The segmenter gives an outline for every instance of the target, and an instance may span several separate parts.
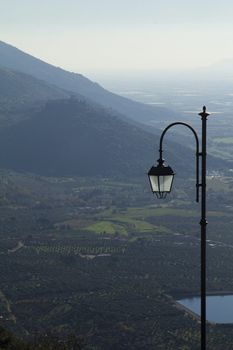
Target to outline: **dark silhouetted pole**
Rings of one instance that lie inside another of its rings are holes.
[[[202,151],[200,155],[202,158],[201,181],[201,219],[200,223],[201,227],[201,350],[206,350],[206,228],[207,224],[206,215],[206,155],[207,157],[206,148],[207,121],[208,114],[209,115],[206,111],[206,107],[203,107],[203,112],[199,114],[202,120]]]
[[[207,114],[205,105],[202,112],[198,114],[201,116],[202,124],[202,141],[201,152],[199,152],[199,139],[197,133],[193,127],[186,123],[182,122],[175,122],[167,126],[162,133],[160,139],[159,158],[157,167],[153,166],[148,173],[151,184],[152,190],[159,198],[165,198],[167,194],[171,191],[171,186],[167,189],[162,188],[159,183],[163,183],[162,177],[166,178],[168,176],[174,176],[173,170],[169,167],[164,167],[163,152],[163,140],[166,133],[171,127],[178,125],[183,125],[191,130],[196,140],[196,201],[199,202],[199,192],[201,187],[201,218],[200,222],[201,230],[201,297],[201,350],[206,350],[206,228],[207,224],[206,215],[206,156],[207,158],[206,148],[207,122],[208,112]],[[201,181],[200,183],[199,169],[200,157],[201,159]]]

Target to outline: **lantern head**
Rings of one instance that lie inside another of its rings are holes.
[[[173,182],[174,176],[175,174],[170,166],[166,166],[164,165],[164,161],[161,159],[158,160],[158,165],[156,166],[152,166],[148,173],[148,175],[152,191],[152,192],[156,194],[157,198],[166,198],[166,196],[171,190]]]

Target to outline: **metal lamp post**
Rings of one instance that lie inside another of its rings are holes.
[[[164,165],[164,161],[162,157],[163,151],[163,140],[166,133],[170,128],[176,125],[184,125],[192,131],[196,141],[196,202],[199,202],[199,192],[201,187],[201,218],[200,222],[201,230],[201,350],[206,350],[206,225],[207,227],[206,213],[206,143],[207,118],[209,114],[206,111],[205,105],[202,112],[198,114],[201,116],[202,124],[201,153],[199,150],[199,139],[196,131],[189,124],[182,122],[175,122],[167,126],[162,133],[160,139],[160,144],[158,164],[157,166],[152,166],[148,173],[149,178],[152,191],[159,198],[165,198],[167,194],[171,191],[173,180],[175,174],[171,168],[171,167]],[[201,181],[200,183],[199,168],[200,158],[201,160]]]

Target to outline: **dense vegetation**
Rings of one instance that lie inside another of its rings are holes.
[[[190,182],[182,183],[183,191],[181,192],[179,183],[171,201],[156,202],[149,192],[148,185],[141,180],[130,182],[116,182],[107,179],[61,178],[45,178],[33,175],[1,172],[1,250],[0,254],[1,274],[0,293],[1,301],[1,324],[15,333],[31,342],[35,335],[49,333],[53,339],[64,340],[74,334],[84,339],[85,349],[142,349],[155,348],[167,350],[176,348],[194,350],[199,349],[199,327],[198,320],[177,307],[176,298],[185,295],[193,295],[199,292],[199,231],[197,207],[189,201]],[[208,290],[212,292],[233,291],[231,231],[232,223],[231,179],[214,178],[209,180],[208,185],[211,202],[208,230]],[[208,343],[211,349],[230,349],[233,339],[233,329],[231,325],[208,325]],[[218,197],[222,191],[229,191],[228,204],[221,208]],[[224,231],[219,229],[220,225],[224,220]]]
[[[0,349],[13,350],[81,350],[85,348],[85,345],[82,339],[78,337],[72,336],[66,339],[61,340],[57,337],[49,335],[41,335],[36,337],[30,341],[24,341],[14,336],[13,334],[1,327],[0,328]]]

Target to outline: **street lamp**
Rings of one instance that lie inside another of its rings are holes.
[[[152,192],[156,194],[157,198],[166,198],[166,195],[171,191],[173,180],[175,174],[170,166],[166,166],[165,167],[163,158],[158,160],[158,165],[156,166],[152,166],[148,174]]]
[[[199,150],[199,139],[197,133],[193,127],[186,123],[182,122],[175,122],[167,126],[162,133],[160,139],[160,147],[159,152],[160,156],[158,160],[158,165],[151,168],[148,173],[149,178],[152,191],[159,198],[165,198],[167,194],[171,191],[174,175],[175,175],[171,167],[164,165],[164,161],[162,156],[163,152],[163,140],[166,133],[170,128],[177,125],[181,125],[185,126],[191,130],[195,138],[196,144],[196,201],[199,202],[199,192],[201,187],[201,218],[200,222],[201,230],[201,350],[206,350],[206,228],[207,224],[206,215],[206,132],[208,112],[207,114],[205,105],[202,112],[198,114],[201,116],[202,124],[201,153]],[[201,160],[201,183],[199,179],[199,168],[200,158]]]

